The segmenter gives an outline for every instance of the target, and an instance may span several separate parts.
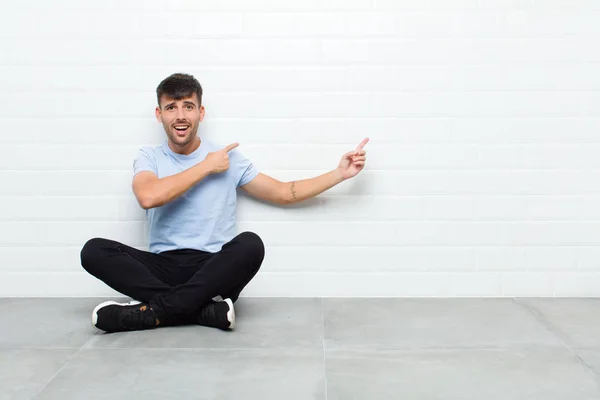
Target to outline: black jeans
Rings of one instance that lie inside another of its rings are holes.
[[[162,325],[175,325],[191,323],[202,308],[211,303],[214,297],[230,298],[234,303],[242,290],[258,272],[264,258],[264,245],[259,236],[251,232],[243,232],[226,244],[219,252],[213,253],[190,249],[173,250],[157,254],[137,249],[112,240],[101,238],[93,238],[86,242],[81,251],[81,264],[85,270],[115,290],[136,300],[150,304]]]

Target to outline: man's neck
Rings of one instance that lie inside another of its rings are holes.
[[[198,149],[201,143],[200,137],[196,136],[194,140],[185,146],[183,147],[179,147],[169,140],[168,145],[173,152],[184,155],[188,155]]]

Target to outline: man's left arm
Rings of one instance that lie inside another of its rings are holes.
[[[333,170],[313,178],[306,179],[287,182],[282,182],[265,174],[260,173],[255,179],[240,187],[254,197],[264,200],[283,205],[296,203],[309,199],[318,195],[338,184],[357,175],[364,167],[366,160],[366,152],[363,148],[370,139],[366,138],[354,150],[344,154],[337,168]]]

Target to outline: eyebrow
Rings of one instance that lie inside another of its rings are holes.
[[[184,101],[184,105],[191,105],[195,107],[197,105],[193,102],[189,101]],[[164,106],[166,108],[172,106],[174,106],[176,102],[172,102],[167,104]]]

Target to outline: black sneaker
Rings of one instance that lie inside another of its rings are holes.
[[[230,299],[224,299],[224,300],[205,306],[201,311],[196,321],[198,325],[217,328],[223,330],[230,330],[234,328],[235,324],[235,313],[233,303]]]
[[[112,301],[107,301],[97,306],[94,310],[92,316],[92,325],[97,328],[109,332],[133,331],[136,330],[151,329],[156,327],[156,316],[154,312],[147,304],[143,304],[138,301],[132,301],[128,303],[119,303]]]

